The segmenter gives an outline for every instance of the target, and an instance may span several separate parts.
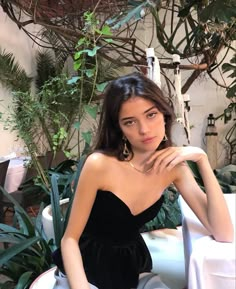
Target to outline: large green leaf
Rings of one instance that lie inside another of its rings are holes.
[[[130,9],[126,15],[125,16],[124,13],[120,14],[125,17],[119,17],[121,18],[120,20],[116,22],[116,24],[112,26],[112,29],[117,30],[115,29],[120,29],[123,25],[127,24],[132,18],[136,21],[140,19],[141,19],[141,13],[142,9],[148,5],[149,5],[149,1],[140,1],[143,3],[139,4],[136,0],[136,3],[133,1],[134,8]],[[107,23],[110,24],[114,21],[111,20],[108,20]]]
[[[58,248],[60,245],[61,240],[63,233],[63,226],[64,222],[63,221],[63,217],[61,213],[60,206],[60,196],[58,188],[58,175],[57,177],[54,173],[51,177],[51,202],[52,210],[53,224],[55,240],[55,244]]]
[[[98,106],[96,105],[85,105],[84,108],[87,113],[95,120],[97,116],[98,108]]]
[[[10,233],[20,233],[20,231],[16,228],[9,225],[0,223],[0,230],[4,232],[4,231]]]
[[[3,194],[6,197],[13,203],[15,208],[15,212],[17,216],[20,227],[23,233],[29,234],[29,236],[33,236],[34,234],[34,225],[31,219],[27,213],[19,204],[4,188],[0,186],[0,190]]]
[[[206,22],[210,20],[219,22],[223,22],[227,23],[232,22],[233,18],[236,18],[236,5],[235,1],[223,0],[215,0],[210,3],[200,14],[200,20],[204,22]]]
[[[24,289],[29,288],[26,286],[29,286],[31,282],[30,277],[32,276],[33,272],[34,271],[27,271],[29,272],[24,272],[26,273],[22,274],[15,288],[16,289]]]
[[[2,266],[4,264],[9,260],[16,255],[20,253],[29,247],[41,240],[41,237],[35,237],[31,238],[24,240],[20,243],[12,246],[6,250],[5,250],[2,252],[0,252],[0,266]]]
[[[82,136],[85,142],[89,145],[90,145],[92,139],[92,135],[91,131],[86,131],[88,132],[82,132]]]
[[[56,62],[54,57],[50,50],[45,50],[43,51],[38,51],[36,55],[37,69],[36,85],[38,90],[40,90],[46,82],[47,81],[51,78],[56,76]]]
[[[30,90],[30,89],[32,78],[27,76],[26,72],[19,64],[15,59],[14,55],[5,51],[0,49],[0,80],[1,84],[2,84],[11,90],[18,91],[23,91],[25,92]]]
[[[233,65],[229,63],[225,63],[222,65],[222,69],[224,73],[232,70],[233,72],[231,76],[228,76],[234,78],[236,77],[236,65]]]
[[[188,164],[190,168],[191,169],[194,176],[198,184],[203,188],[204,186],[204,184],[200,173],[198,167],[196,163],[192,161],[187,161]]]
[[[96,84],[96,88],[99,92],[103,92],[108,83],[109,82],[103,82],[105,83]]]

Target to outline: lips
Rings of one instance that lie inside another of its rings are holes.
[[[155,138],[156,137],[148,137],[150,138],[146,138],[142,140],[142,143],[147,144],[151,143]]]

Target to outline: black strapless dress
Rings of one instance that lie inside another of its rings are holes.
[[[139,274],[145,272],[150,272],[152,268],[152,262],[150,254],[146,245],[139,231],[144,224],[154,218],[160,209],[163,202],[163,196],[147,209],[137,215],[133,215],[127,205],[118,197],[110,191],[99,190],[96,197],[89,219],[79,242],[79,246],[81,251],[85,272],[89,283],[93,284],[100,289],[125,289],[136,288],[138,284]],[[55,264],[63,271],[62,263],[55,257]]]

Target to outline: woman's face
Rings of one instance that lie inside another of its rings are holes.
[[[132,97],[123,103],[120,110],[119,115],[119,124],[122,131],[124,135],[128,140],[132,147],[133,152],[147,152],[156,150],[163,138],[165,134],[165,126],[164,117],[162,113],[158,110],[153,102],[149,100],[145,99],[141,97]]]

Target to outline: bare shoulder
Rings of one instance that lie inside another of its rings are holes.
[[[99,173],[105,173],[108,168],[109,164],[111,161],[111,157],[108,156],[100,152],[95,152],[91,154],[90,154],[86,160],[84,166],[84,170],[89,170],[93,172]]]

